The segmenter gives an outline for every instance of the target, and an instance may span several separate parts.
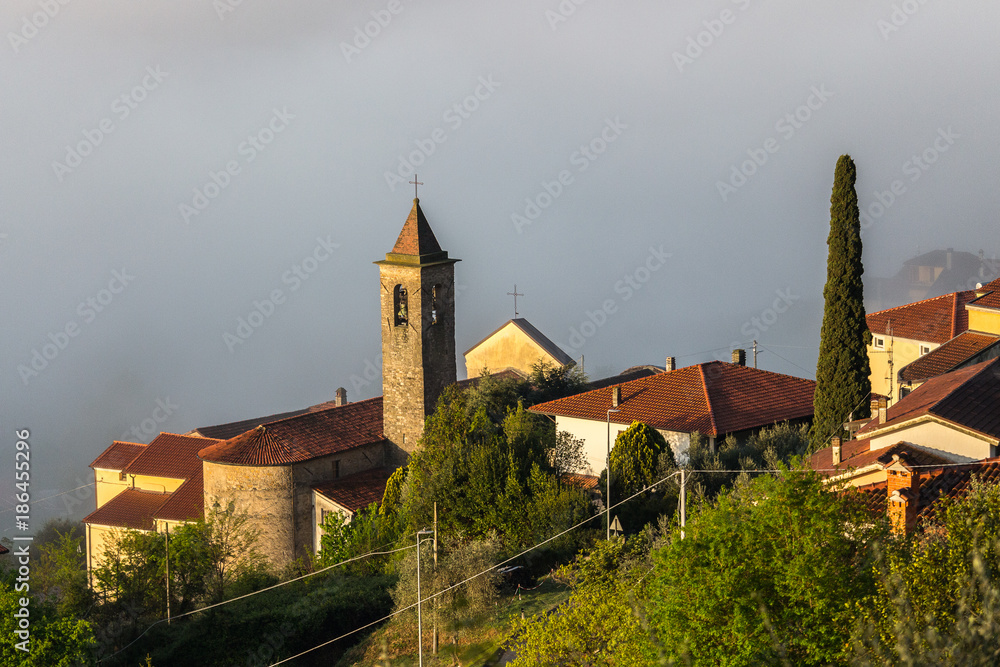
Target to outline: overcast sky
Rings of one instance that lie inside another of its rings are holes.
[[[92,481],[88,462],[134,427],[146,442],[156,430],[174,432],[316,404],[344,385],[351,400],[381,394],[378,260],[391,248],[412,204],[411,165],[419,175],[421,204],[442,246],[458,259],[457,349],[462,353],[513,315],[510,292],[517,283],[519,312],[599,377],[673,355],[681,366],[729,355],[728,348],[759,340],[763,368],[812,378],[818,345],[832,180],[838,155],[854,156],[861,207],[873,215],[864,235],[866,276],[892,276],[906,258],[937,247],[996,254],[1000,6],[985,2],[858,0],[809,4],[790,0],[465,2],[382,0],[355,3],[180,0],[163,3],[73,0],[4,0],[0,7],[0,263],[3,357],[0,391],[0,471],[13,469],[14,429],[30,429],[35,498]],[[13,474],[0,475],[0,508],[13,503]],[[60,498],[37,512],[56,516],[68,509]],[[0,513],[0,533],[9,534],[14,514]],[[69,513],[79,517],[94,504],[89,497]]]

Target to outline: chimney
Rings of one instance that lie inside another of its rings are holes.
[[[842,459],[841,440],[840,436],[834,436],[831,438],[832,454],[832,462],[835,466],[840,464]]]
[[[878,402],[878,414],[879,424],[884,424],[887,420],[887,401],[886,397],[879,397]]]
[[[950,270],[952,267],[953,248],[948,248],[946,252],[946,269]]]
[[[342,406],[348,404],[347,397],[347,393],[345,388],[341,387],[336,390],[335,397],[335,406]]]
[[[676,364],[675,357],[670,356],[666,358],[665,369],[667,372],[672,371],[676,369]]]
[[[612,407],[617,408],[621,401],[621,389],[620,385],[616,385],[611,388]]]
[[[898,534],[912,531],[916,524],[917,515],[919,508],[919,496],[920,478],[918,472],[906,470],[903,466],[897,466],[900,458],[898,454],[893,454],[893,463],[887,471],[887,488],[889,516],[893,531]]]
[[[744,366],[746,365],[746,349],[736,349],[732,351],[732,363],[737,365]]]
[[[878,404],[879,398],[877,394],[872,394],[870,402],[870,414],[873,418],[877,416],[878,412]]]

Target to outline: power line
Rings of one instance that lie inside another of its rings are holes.
[[[50,496],[32,501],[27,504],[33,505],[77,491],[84,488],[90,487],[95,485],[95,481],[87,484]],[[13,507],[8,509],[0,510],[0,514],[7,512],[11,512],[16,509]]]
[[[408,546],[389,551],[377,551],[354,557],[324,568],[315,572],[306,574],[268,587],[227,600],[174,616],[170,620],[173,620],[194,614],[203,612],[213,608],[225,605],[293,583],[322,573],[345,564],[371,556],[391,554],[410,549],[417,548],[414,546]],[[126,650],[133,645],[154,627],[167,621],[168,619],[160,619],[149,626],[129,644],[110,655],[100,659],[98,662],[102,662],[113,657]]]

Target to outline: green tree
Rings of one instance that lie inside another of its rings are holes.
[[[871,391],[869,362],[866,347],[871,337],[867,327],[863,296],[863,275],[861,230],[857,195],[855,190],[856,168],[850,156],[842,155],[837,162],[831,201],[830,229],[827,243],[829,251],[824,297],[825,305],[816,375],[817,384],[814,401],[814,418],[811,433],[811,445],[814,450],[823,447],[828,438],[841,433],[841,425],[852,411],[859,417],[867,414],[867,399]]]
[[[556,578],[568,580],[574,589],[569,599],[551,612],[516,623],[512,631],[513,650],[518,657],[511,663],[512,667],[527,667],[537,665],[565,665],[571,667],[643,667],[653,663],[657,653],[642,622],[641,611],[645,602],[641,578],[648,568],[637,566],[640,561],[634,538],[628,542],[624,540],[599,541],[589,553],[583,554],[573,564],[560,568]]]
[[[634,421],[631,426],[616,437],[610,457],[612,480],[612,486],[617,490],[616,497],[629,496],[658,480],[658,471],[677,468],[671,447],[660,433],[645,423]]]
[[[812,471],[786,471],[777,475],[764,475],[720,493],[713,505],[703,507],[689,518],[683,541],[676,530],[671,541],[654,552],[655,569],[653,574],[648,615],[659,641],[670,659],[703,664],[735,666],[765,664],[824,665],[844,662],[854,617],[853,602],[872,589],[874,583],[872,542],[886,533],[885,523],[875,523],[853,493],[832,493]]]
[[[875,574],[875,592],[859,601],[857,606],[862,622],[855,637],[857,664],[948,665],[993,665],[1000,661],[1000,648],[995,640],[1000,633],[1000,484],[983,482],[974,476],[965,497],[941,499],[935,508],[935,513],[915,534],[887,542]]]
[[[69,616],[60,616],[54,606],[45,603],[27,591],[18,591],[12,578],[6,575],[0,585],[0,636],[4,637],[0,645],[0,664],[11,667],[70,667],[91,663],[95,643],[93,630],[89,622]],[[26,608],[28,628],[22,627],[21,618],[17,616]],[[26,651],[17,648],[23,640],[28,642],[21,647],[30,650]],[[29,601],[27,608],[20,606],[22,599]],[[16,635],[20,631],[29,633],[26,638]]]

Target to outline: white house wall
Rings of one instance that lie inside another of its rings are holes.
[[[608,443],[608,428],[606,422],[579,418],[556,416],[556,431],[565,431],[584,442],[584,450],[590,469],[578,472],[597,475],[605,469]],[[670,445],[678,462],[686,461],[691,436],[687,433],[661,430],[657,429]],[[611,422],[610,427],[610,435],[612,450],[616,436],[630,426]]]
[[[884,435],[877,435],[870,438],[870,446],[872,450],[882,449],[903,441],[909,442],[928,450],[958,461],[974,461],[994,456],[996,448],[984,440],[937,422],[930,421],[914,425],[904,429],[895,430]]]

